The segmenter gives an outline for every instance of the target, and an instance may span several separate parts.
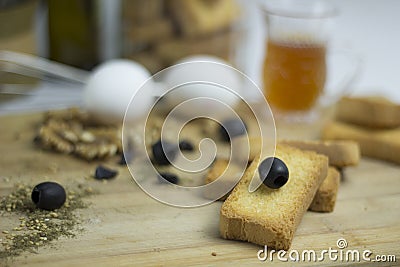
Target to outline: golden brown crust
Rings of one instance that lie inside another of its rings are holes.
[[[263,185],[252,193],[248,193],[248,186],[259,163],[258,159],[254,160],[248,168],[242,179],[234,189],[222,206],[220,214],[220,232],[222,237],[228,239],[234,239],[247,241],[261,245],[267,245],[276,249],[283,249],[288,250],[291,244],[296,229],[303,215],[311,203],[314,196],[318,188],[327,174],[328,164],[328,157],[309,151],[302,151],[298,149],[283,145],[277,145],[276,157],[280,158],[288,165],[290,176],[289,182],[284,186],[276,191],[268,188]]]
[[[325,126],[322,132],[323,139],[328,140],[353,140],[360,144],[361,155],[375,158],[389,161],[400,164],[400,157],[398,156],[400,153],[400,128],[381,130],[362,127],[336,121],[334,121]]]
[[[354,166],[358,164],[360,159],[360,149],[358,143],[353,141],[334,141],[312,140],[279,140],[278,143],[284,144],[304,150],[310,150],[328,156],[330,165],[341,168],[342,167],[350,166]],[[249,157],[249,161],[251,161],[258,156],[259,156],[261,148],[261,137],[249,137],[250,152]],[[247,136],[246,139],[243,139],[243,144],[246,143],[247,145]]]
[[[228,161],[224,159],[216,159],[209,171],[208,171],[206,176],[205,179],[205,184],[211,183],[212,182],[216,180],[221,176],[228,166]],[[224,201],[231,192],[231,191],[219,199],[217,200],[220,201]],[[205,196],[206,198],[210,198],[207,191],[206,193],[205,191]],[[234,178],[233,176],[232,179]]]
[[[358,143],[353,141],[331,141],[309,140],[280,140],[279,143],[285,144],[296,147],[303,150],[311,150],[324,155],[328,156],[329,160],[329,164],[333,166],[338,167],[354,166],[358,164],[360,159],[360,149]]]
[[[309,208],[310,211],[321,212],[333,212],[336,203],[337,193],[339,188],[340,182],[340,173],[333,167],[328,168],[328,174],[321,185],[317,191],[313,200]]]
[[[323,212],[332,212],[334,208],[336,202],[336,198],[340,182],[340,173],[333,167],[329,167],[327,176],[317,191],[311,204],[309,208],[310,211]],[[205,180],[205,184],[211,183],[219,178],[228,166],[228,161],[223,159],[217,159],[207,174]],[[217,201],[224,201],[228,197],[231,191],[224,196]]]
[[[210,183],[216,180],[217,180],[218,177],[220,177],[228,166],[228,160],[222,159],[216,159],[211,168],[208,172],[206,176],[205,183],[206,184]]]
[[[338,102],[336,110],[336,117],[338,120],[363,126],[378,128],[392,128],[400,126],[400,106],[382,97],[344,97]]]

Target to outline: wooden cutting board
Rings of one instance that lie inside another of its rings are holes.
[[[79,212],[84,230],[74,238],[55,241],[52,246],[40,248],[37,254],[27,252],[7,263],[12,266],[117,266],[236,265],[274,264],[285,266],[295,263],[281,262],[275,256],[274,261],[260,262],[256,254],[262,247],[244,242],[224,240],[219,237],[218,227],[220,203],[218,202],[201,208],[187,209],[171,207],[157,202],[140,190],[125,167],[118,166],[115,159],[110,160],[108,166],[119,169],[120,174],[116,179],[105,184],[97,181],[85,178],[91,175],[99,162],[89,163],[70,156],[41,151],[34,147],[32,140],[34,136],[34,127],[41,119],[39,114],[0,117],[0,196],[6,195],[11,192],[14,183],[20,181],[33,184],[44,180],[54,180],[66,185],[85,180],[100,193],[89,197],[90,207]],[[400,265],[400,166],[370,159],[362,159],[359,167],[345,169],[335,211],[327,214],[307,212],[296,233],[291,250],[314,250],[318,253],[325,249],[337,249],[336,243],[339,238],[345,238],[349,246],[343,250],[369,250],[373,252],[372,259],[376,255],[396,255],[398,263],[374,263],[374,265],[391,266]],[[332,261],[327,256],[324,262],[300,262],[295,265],[308,266],[314,264],[318,266],[348,265],[348,262]],[[13,228],[15,218],[4,216],[0,219],[0,230]],[[373,264],[361,260],[360,265]],[[0,232],[0,238],[5,237]]]

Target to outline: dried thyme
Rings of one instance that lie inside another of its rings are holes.
[[[0,259],[6,258],[19,255],[25,251],[35,252],[38,247],[48,244],[52,241],[62,237],[74,237],[79,225],[79,219],[74,210],[87,207],[81,197],[88,196],[94,192],[91,188],[80,185],[76,191],[71,190],[67,190],[67,200],[63,207],[54,211],[49,211],[37,209],[31,200],[31,191],[33,187],[23,184],[15,185],[14,191],[0,200],[0,215],[2,216],[14,214],[18,216],[19,220],[14,226],[9,229],[2,229],[2,234],[0,250]]]

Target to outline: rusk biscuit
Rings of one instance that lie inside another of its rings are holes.
[[[239,13],[238,7],[235,1],[231,0],[189,0],[191,1],[183,0],[169,0],[168,2],[170,11],[174,16],[176,22],[185,36],[195,36],[211,34],[225,29],[230,26]]]
[[[159,58],[164,62],[168,64],[173,64],[177,61],[183,58],[191,55],[200,54],[208,54],[217,56],[228,61],[231,54],[231,46],[233,38],[233,32],[228,30],[229,31],[224,31],[217,34],[210,35],[205,38],[191,38],[193,37],[174,38],[166,40],[159,44],[155,46],[155,55]]]
[[[213,164],[209,171],[207,173],[205,180],[205,184],[208,184],[216,180],[221,176],[228,166],[228,160],[222,159],[216,159]],[[224,201],[230,193],[231,191],[219,199],[217,200],[221,201]],[[233,182],[234,177],[231,178],[233,179],[225,181],[228,183],[233,183],[234,181]],[[205,196],[206,198],[210,198],[208,192],[205,192]],[[226,177],[229,178],[229,176]]]
[[[155,20],[159,19],[163,16],[164,10],[164,0],[130,0],[128,1],[122,1],[122,12],[123,16],[129,20],[131,20],[137,24],[143,25],[144,24],[150,23]]]
[[[174,33],[173,30],[172,22],[166,18],[161,18],[142,25],[136,25],[133,27],[126,29],[126,34],[135,45],[149,46],[155,43],[159,43],[167,39],[171,39]]]
[[[340,182],[340,173],[333,167],[329,167],[328,174],[321,185],[317,191],[311,204],[309,208],[310,211],[323,212],[332,212],[334,208],[336,202],[336,198]],[[214,163],[212,167],[207,174],[205,182],[207,184],[212,182],[218,179],[226,169],[228,165],[228,161],[224,159],[217,159]],[[228,192],[226,195],[219,199],[219,201],[224,201],[228,197],[231,192]],[[231,185],[234,181],[234,177],[231,178],[233,179],[225,181]]]
[[[257,169],[260,162],[258,158],[253,161],[246,171],[243,177],[223,204],[220,213],[220,233],[223,238],[228,239],[242,240],[279,249],[289,250],[289,249],[296,230],[305,212],[311,204],[316,192],[323,180],[327,176],[328,164],[328,157],[309,151],[304,151],[284,145],[278,145],[276,151],[276,156],[285,162],[289,170],[290,177],[288,182],[281,188],[274,190],[262,185],[253,193],[248,192],[249,183]]]
[[[340,173],[333,167],[329,167],[327,176],[317,191],[311,204],[309,208],[310,211],[321,212],[333,212],[336,202],[337,195],[340,183]]]
[[[356,97],[352,98],[348,97],[344,97],[338,102],[336,110],[336,117],[338,120],[363,126],[378,128],[392,128],[400,126],[400,106],[382,97]]]
[[[358,142],[360,146],[361,154],[364,156],[385,160],[400,164],[400,128],[383,130],[367,128],[336,121],[326,124],[322,132],[322,138],[326,140],[352,140]]]
[[[286,144],[304,150],[311,150],[324,155],[328,156],[330,165],[341,168],[348,166],[354,166],[358,164],[360,159],[360,149],[358,143],[353,141],[348,140],[344,141],[331,141],[309,140],[280,140],[279,143]]]
[[[348,166],[354,166],[358,164],[360,159],[360,149],[358,143],[354,141],[347,140],[345,141],[341,140],[335,141],[313,140],[279,140],[278,143],[285,144],[291,146],[296,147],[303,150],[310,150],[328,156],[330,165],[341,168]],[[249,157],[249,161],[251,161],[259,155],[261,150],[261,137],[248,137],[250,149]],[[236,142],[240,144],[247,145],[246,139],[243,139],[243,142]]]

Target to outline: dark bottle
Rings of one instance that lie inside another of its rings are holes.
[[[97,1],[93,0],[48,0],[48,20],[49,50],[49,59],[77,67],[89,70],[99,63],[99,53],[97,21]]]

